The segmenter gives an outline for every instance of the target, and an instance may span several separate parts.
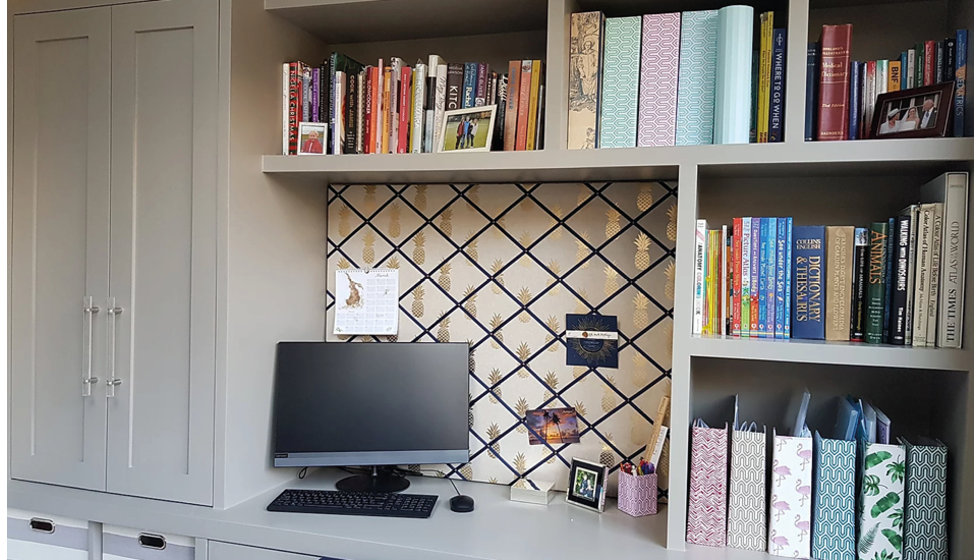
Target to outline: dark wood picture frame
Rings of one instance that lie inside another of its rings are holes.
[[[954,83],[946,82],[922,87],[885,93],[877,96],[874,111],[874,118],[870,132],[872,139],[942,137],[950,132],[950,119],[952,112]],[[933,115],[930,126],[922,127],[921,121],[923,105],[927,99],[932,99],[934,104]],[[889,122],[889,112],[898,121],[894,123],[895,131],[886,131],[885,125]],[[919,119],[914,128],[909,127],[915,118]],[[909,111],[914,108],[915,112],[913,116],[909,116]]]

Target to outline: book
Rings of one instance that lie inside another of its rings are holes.
[[[503,149],[507,151],[511,151],[515,150],[517,134],[517,122],[518,116],[522,67],[522,60],[510,60],[508,70],[508,87],[506,97],[506,109],[504,133]]]
[[[409,138],[412,122],[412,115],[413,109],[411,104],[413,75],[413,67],[406,65],[401,67],[401,74],[399,82],[398,120],[397,153],[407,153],[410,151]]]
[[[760,54],[757,48],[752,51],[752,65],[751,84],[757,84],[759,79],[759,60]],[[751,90],[751,106],[750,115],[758,115],[758,88],[754,86]],[[757,134],[757,119],[750,119],[750,130],[749,132],[750,142],[756,142]]]
[[[846,140],[848,90],[852,24],[842,25],[824,25],[822,29],[821,42],[821,69],[819,87],[819,104],[817,130],[818,140]]]
[[[764,336],[768,338],[775,338],[775,315],[776,261],[777,253],[776,249],[778,228],[777,225],[777,218],[769,217],[766,223],[768,230],[765,295],[766,303],[766,327]],[[760,326],[760,334],[762,334],[762,329]]]
[[[900,58],[899,62],[900,66],[900,70],[899,89],[902,90],[908,89],[908,55],[907,51],[902,51],[900,54]]]
[[[538,101],[537,106],[535,138],[536,140],[534,149],[540,150],[544,148],[544,117],[545,95],[545,86],[543,82],[544,74],[542,71],[542,82],[539,86]]]
[[[528,126],[528,117],[530,105],[531,80],[533,71],[533,60],[522,60],[521,65],[520,91],[518,102],[518,108],[516,124],[515,143],[514,149],[518,151],[526,150]]]
[[[890,92],[901,90],[901,62],[899,61],[892,60],[888,62],[888,80],[887,91]]]
[[[874,344],[879,344],[883,342],[883,328],[885,297],[885,273],[887,265],[887,254],[886,250],[888,234],[887,230],[888,222],[873,222],[869,231],[869,247],[867,293],[867,301],[865,309],[865,341]]]
[[[916,87],[916,50],[914,47],[907,50],[907,64],[908,64],[906,80],[907,85],[906,89],[911,89]]]
[[[504,144],[505,116],[507,105],[509,85],[508,84],[508,75],[505,73],[498,76],[497,95],[496,101],[497,109],[494,125],[494,136],[492,144],[492,150],[497,151],[504,149]]]
[[[463,108],[462,103],[463,80],[464,68],[462,63],[449,63],[447,66],[447,86],[445,110],[449,111]]]
[[[854,226],[827,226],[826,231],[827,270],[825,339],[833,341],[848,341],[851,337],[852,284],[853,276],[854,244]]]
[[[441,127],[442,112],[436,110],[439,99],[438,91],[439,87],[439,66],[446,64],[440,55],[429,55],[428,59],[426,79],[426,94],[424,107],[425,115],[423,151],[429,153],[436,151],[436,126]],[[442,98],[444,104],[445,87],[443,81]],[[437,112],[439,118],[437,122]]]
[[[955,81],[956,61],[956,54],[957,50],[955,37],[949,37],[944,40],[945,45],[944,48],[945,59],[944,70],[943,82]]]
[[[824,334],[825,315],[824,311],[825,293],[825,226],[795,226],[793,233],[793,277],[794,281],[792,335],[795,338],[823,339]]]
[[[917,234],[917,244],[915,248],[915,276],[914,293],[912,312],[912,346],[925,348],[927,339],[926,333],[928,318],[928,307],[931,276],[930,272],[931,254],[933,235],[933,215],[936,207],[935,203],[920,204],[918,215]]]
[[[284,142],[284,155],[293,155],[297,153],[298,149],[298,133],[300,92],[299,88],[300,84],[300,62],[288,62],[288,70],[284,67],[284,73],[288,72],[286,88],[288,97],[287,105],[285,111],[287,115],[286,120]]]
[[[393,125],[392,102],[392,96],[391,92],[394,84],[394,73],[392,67],[385,65],[383,73],[383,89],[381,101],[382,122],[381,123],[381,148],[380,153],[385,154],[392,153],[390,144],[391,130]]]
[[[946,54],[945,51],[945,40],[936,41],[935,66],[934,79],[934,83],[938,84],[944,82]]]
[[[355,123],[355,130],[354,149],[352,153],[357,153],[361,154],[365,153],[364,147],[365,143],[366,106],[366,69],[362,69],[358,74],[356,78],[356,106],[354,111]]]
[[[376,134],[377,124],[377,115],[375,106],[377,99],[377,72],[378,68],[374,66],[366,67],[364,112],[365,130],[363,149],[364,153],[374,153],[374,139]]]
[[[412,120],[411,153],[422,153],[424,150],[426,129],[425,126],[425,106],[427,95],[426,89],[428,80],[428,71],[427,64],[420,63],[415,66],[413,77],[413,109]]]
[[[597,148],[600,89],[604,20],[602,12],[595,11],[570,14],[569,77],[567,149],[588,149]],[[514,87],[515,76],[510,72],[508,88]]]
[[[474,92],[474,107],[484,106],[488,104],[487,100],[488,80],[488,65],[482,62],[477,64],[476,80],[476,84]]]
[[[751,113],[751,69],[753,22],[753,8],[742,5],[729,5],[718,10],[718,48],[717,52],[714,114],[714,144],[749,143],[750,122],[753,117]]]
[[[635,147],[637,132],[637,112],[640,60],[641,16],[626,16],[606,19],[603,53],[603,69],[601,77],[602,96],[599,105],[599,148]]]
[[[851,74],[852,78],[849,83],[848,118],[848,140],[854,140],[863,137],[861,133],[861,126],[863,123],[861,119],[861,109],[863,105],[861,95],[862,95],[861,80],[857,78],[861,75],[862,62],[857,61],[851,61]]]
[[[761,229],[760,217],[751,217],[751,243],[750,298],[749,320],[750,336],[756,338],[760,336],[760,328],[759,330],[760,316],[759,310],[760,287]]]
[[[908,279],[909,273],[908,265],[909,260],[910,222],[911,216],[903,215],[897,218],[895,224],[894,248],[893,253],[894,257],[891,265],[893,272],[893,277],[889,336],[888,343],[895,345],[905,345],[905,327],[907,308]]]
[[[722,336],[728,335],[728,306],[730,263],[730,247],[728,235],[727,225],[723,224],[720,231],[719,250],[719,262],[720,270],[718,286],[719,313],[718,330]]]
[[[732,317],[732,330],[731,335],[735,337],[740,337],[742,328],[741,320],[742,269],[743,262],[742,259],[743,252],[742,243],[742,218],[734,218],[732,225],[732,267],[731,271],[732,281],[732,289],[733,301],[731,309]]]
[[[921,187],[921,200],[943,203],[945,210],[943,214],[943,232],[940,269],[941,275],[938,306],[939,314],[937,321],[937,346],[944,348],[960,348],[962,344],[962,331],[964,300],[966,245],[968,238],[968,191],[969,177],[967,172],[951,172],[939,176]]]
[[[329,135],[329,104],[332,93],[330,90],[332,82],[331,75],[329,69],[329,59],[324,59],[319,68],[318,78],[319,84],[319,122],[328,123],[328,137]],[[329,152],[329,137],[323,139],[328,142],[328,154]]]
[[[705,324],[705,319],[703,311],[705,303],[705,290],[704,281],[705,277],[706,241],[706,221],[700,219],[696,221],[695,244],[694,300],[692,316],[692,334],[701,335]]]
[[[915,86],[920,87],[924,86],[925,53],[924,52],[924,43],[920,42],[915,44]]]
[[[777,28],[773,32],[772,75],[772,81],[769,108],[769,142],[783,142],[783,125],[785,86],[786,62],[786,28]]]
[[[863,342],[865,333],[864,324],[864,304],[866,299],[869,232],[868,228],[856,227],[854,231],[853,246],[852,287],[850,321],[850,342]]]
[[[787,274],[786,261],[787,242],[786,233],[786,218],[776,218],[776,245],[775,256],[776,260],[775,271],[775,293],[774,338],[781,339],[786,337],[785,323],[786,289]]]
[[[791,338],[791,328],[793,309],[792,305],[793,289],[793,284],[792,269],[793,263],[792,242],[794,234],[793,217],[786,217],[786,239],[787,247],[785,255],[786,276],[785,293],[786,304],[784,307],[784,338]]]
[[[886,253],[885,284],[885,295],[883,311],[882,334],[882,340],[887,343],[890,339],[890,335],[892,296],[894,277],[894,247],[896,222],[895,218],[888,218]]]
[[[755,142],[768,142],[770,93],[772,81],[773,57],[773,11],[764,11],[759,16],[760,25],[759,30],[759,71],[757,85],[757,114],[753,115],[756,120],[756,133]]]
[[[718,25],[718,10],[682,11],[681,38],[678,77],[678,94],[675,145],[703,145],[712,143],[714,130],[714,111]]]
[[[390,61],[391,65],[390,107],[389,143],[388,153],[399,153],[399,143],[401,120],[401,108],[402,91],[401,82],[403,78],[403,74],[402,70],[405,65],[404,61],[400,58],[396,57],[391,57]]]
[[[444,130],[443,123],[446,107],[447,84],[448,74],[448,65],[440,61],[436,68],[436,76],[434,98],[434,109],[432,137],[429,151],[434,152],[438,152],[444,141]],[[497,121],[503,122],[500,110],[498,110]]]
[[[804,117],[805,137],[805,141],[811,141],[815,139],[815,129],[817,120],[818,96],[817,88],[819,83],[819,43],[813,42],[807,44],[806,75],[805,112]]]
[[[659,14],[650,14],[642,16],[642,29],[640,59],[637,128],[637,146],[673,146],[675,142],[678,69],[680,50],[681,16],[679,12]]]
[[[771,243],[769,223],[771,218],[763,217],[759,219],[759,250],[760,248],[758,271],[758,325],[757,329],[759,338],[769,338],[768,310],[769,304],[768,296],[769,274],[769,263],[771,259],[770,250]]]
[[[721,250],[721,241],[720,230],[707,230],[708,239],[707,264],[705,271],[706,327],[703,332],[707,334],[719,334],[720,302],[720,276],[721,268],[720,264]]]
[[[865,128],[863,138],[869,138],[872,136],[872,131],[874,120],[874,106],[876,101],[877,87],[876,81],[877,71],[877,60],[866,61],[862,75],[863,81],[864,116]]]
[[[740,283],[741,287],[740,300],[740,319],[741,323],[740,328],[740,337],[751,337],[751,264],[754,257],[752,250],[752,218],[748,217],[740,218],[741,224],[741,276]]]
[[[957,29],[955,40],[954,78],[955,82],[953,100],[953,136],[962,137],[966,135],[966,90],[967,84],[968,42],[969,32],[965,29]]]
[[[313,67],[311,70],[310,91],[311,99],[311,105],[310,118],[311,122],[320,122],[320,67]]]
[[[474,62],[467,62],[463,64],[463,78],[462,89],[461,108],[471,108],[475,106],[477,82],[478,78],[478,63]]]
[[[928,40],[923,43],[923,51],[924,55],[923,66],[923,86],[933,85],[935,81],[936,49],[936,41],[932,40]]]
[[[916,259],[918,243],[917,233],[918,229],[919,205],[910,205],[903,210],[901,215],[909,217],[909,248],[908,252],[906,308],[904,330],[903,336],[905,345],[909,347],[912,343],[912,317],[914,313],[914,304],[917,269]]]
[[[537,134],[537,117],[539,105],[543,103],[543,99],[539,98],[541,82],[541,78],[543,75],[542,60],[532,60],[530,80],[526,140],[525,147],[526,150],[535,150]]]
[[[311,67],[301,62],[301,122],[311,122],[311,91],[312,71]]]
[[[938,316],[938,308],[939,286],[943,236],[943,217],[945,210],[944,203],[934,203],[932,217],[932,246],[930,252],[930,260],[923,263],[928,263],[929,270],[928,313],[926,337],[926,345],[932,347],[936,345],[936,328]]]

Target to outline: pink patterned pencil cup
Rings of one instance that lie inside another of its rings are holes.
[[[618,492],[617,503],[620,510],[634,517],[654,514],[658,513],[658,495],[657,476],[656,472],[643,475],[630,474],[620,470],[618,481]]]

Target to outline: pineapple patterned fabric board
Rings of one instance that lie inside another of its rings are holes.
[[[670,392],[674,257],[676,234],[676,183],[655,182],[403,185],[329,185],[327,213],[327,340],[350,340],[332,334],[336,289],[333,270],[349,268],[394,268],[399,270],[400,311],[398,337],[358,337],[353,341],[470,341],[470,462],[434,466],[447,476],[508,485],[521,478],[556,481],[556,489],[564,489],[571,457],[600,458],[616,463],[626,458],[637,459],[649,438],[659,400]],[[565,313],[596,313],[618,316],[620,367],[616,369],[565,366],[564,319]],[[573,406],[579,414],[580,444],[530,446],[524,418],[527,409]],[[666,494],[666,447],[658,476],[662,499]]]

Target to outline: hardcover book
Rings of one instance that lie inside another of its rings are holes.
[[[934,214],[936,210],[937,203],[926,203],[920,205],[916,237],[918,242],[915,251],[915,266],[914,292],[912,315],[912,346],[923,347],[927,345],[927,331],[931,269],[933,240]]]
[[[449,63],[447,66],[447,85],[445,110],[448,111],[462,108],[462,93],[464,68],[462,63]]]
[[[863,342],[865,333],[864,324],[864,305],[866,300],[869,232],[868,228],[857,227],[854,232],[853,245],[852,291],[851,302],[850,341],[855,342]]]
[[[660,14],[650,14],[642,16],[642,28],[637,126],[637,146],[673,146],[675,139],[678,71],[681,19],[679,12]]]
[[[775,295],[776,285],[776,279],[777,237],[778,229],[777,224],[778,218],[767,218],[768,235],[767,254],[766,289],[766,325],[765,336],[769,338],[775,338],[775,321],[776,299]]]
[[[518,102],[518,110],[516,123],[515,144],[514,149],[518,151],[526,151],[528,131],[528,117],[530,109],[531,85],[533,70],[533,60],[522,60],[521,65],[520,91]]]
[[[731,240],[732,248],[732,267],[731,271],[732,283],[732,330],[731,335],[735,337],[741,337],[741,305],[742,283],[742,218],[734,218],[732,226],[732,236]]]
[[[517,131],[517,123],[519,106],[522,60],[510,60],[508,68],[508,80],[506,98],[506,110],[504,130],[503,148],[506,152],[515,150]]]
[[[967,222],[969,209],[968,202],[968,193],[969,175],[965,172],[953,172],[944,174],[922,186],[921,191],[922,201],[944,202],[942,251],[940,268],[941,274],[939,293],[939,314],[937,322],[937,346],[945,348],[960,348],[962,344],[963,305],[965,278],[966,247],[968,232]]]
[[[718,40],[718,10],[682,11],[681,37],[679,67],[677,115],[675,145],[703,145],[712,143],[714,130],[714,109]]]
[[[750,123],[753,117],[751,113],[751,72],[753,21],[753,7],[741,5],[729,5],[718,10],[718,45],[716,70],[714,143],[719,144],[749,143]]]
[[[444,131],[441,125],[443,120],[446,108],[447,81],[448,79],[448,65],[441,61],[436,68],[436,75],[433,110],[434,114],[432,122],[433,124],[432,137],[429,150],[431,152],[437,152],[444,140]],[[502,122],[501,112],[498,108],[497,120]]]
[[[768,296],[769,264],[771,260],[771,242],[769,234],[769,223],[772,218],[764,217],[759,219],[760,224],[759,229],[759,263],[758,267],[759,271],[758,290],[758,325],[757,329],[759,338],[769,338],[768,312],[769,302]]]
[[[948,451],[945,445],[937,440],[925,438],[901,439],[905,447],[907,460],[906,469],[906,503],[904,525],[904,538],[902,556],[903,560],[948,560],[947,507],[947,471]]]
[[[901,89],[901,62],[892,60],[888,62],[888,83],[887,88],[888,92],[897,91]]]
[[[826,231],[827,261],[827,284],[826,329],[825,336],[826,340],[841,341],[851,340],[851,324],[852,271],[854,254],[854,226],[827,226]]]
[[[886,343],[890,341],[891,310],[894,276],[894,261],[895,255],[894,251],[895,231],[895,218],[889,218],[887,230],[886,257],[887,265],[885,271],[885,297],[883,311],[882,334],[882,341]]]
[[[850,65],[851,35],[852,24],[824,25],[821,38],[821,67],[819,93],[818,129],[818,140],[844,140],[847,136],[847,120],[848,88]]]
[[[915,290],[917,271],[916,258],[918,242],[919,205],[911,205],[902,210],[902,216],[909,216],[909,232],[907,278],[906,308],[904,330],[904,344],[909,347],[912,343],[912,329],[913,325],[912,318],[914,313]]]
[[[604,19],[601,11],[588,12],[571,14],[570,22],[569,88],[568,111],[568,134],[567,145],[568,149],[589,149],[597,147],[598,129],[598,104],[600,97],[600,88]],[[515,78],[511,73],[509,87],[513,87]]]
[[[887,222],[874,222],[869,231],[869,249],[867,289],[867,300],[865,312],[865,341],[874,344],[879,344],[883,342],[883,330],[885,295],[885,273],[888,262],[886,249],[887,245]]]
[[[955,85],[953,100],[954,104],[953,111],[953,136],[962,137],[966,135],[967,128],[966,109],[967,66],[969,53],[968,48],[969,31],[965,29],[958,29],[956,33],[955,62],[955,69],[954,73]]]
[[[819,43],[807,43],[806,82],[805,113],[804,117],[805,127],[805,141],[811,141],[816,139],[815,133],[817,118],[818,99],[819,69]]]
[[[910,216],[904,215],[897,218],[895,228],[893,259],[890,265],[893,275],[889,336],[888,343],[895,345],[905,345],[905,327],[907,311],[907,301],[909,269]]]
[[[401,58],[392,56],[390,60],[392,72],[391,76],[390,99],[390,117],[389,136],[388,153],[399,153],[399,138],[401,122],[401,112],[404,108],[401,106],[402,94],[401,83],[403,75],[402,71],[405,64]]]
[[[786,323],[786,309],[787,301],[786,294],[787,272],[787,255],[788,245],[786,233],[786,218],[777,218],[776,251],[776,268],[774,337],[778,339],[788,338],[788,331]]]
[[[532,64],[529,93],[530,97],[528,105],[528,119],[525,148],[527,150],[534,150],[536,142],[537,122],[537,115],[539,106],[544,100],[539,98],[539,90],[543,75],[542,60],[531,60]]]
[[[467,62],[463,64],[462,104],[462,108],[471,108],[475,106],[476,98],[476,92],[478,76],[478,63],[474,62]]]
[[[756,217],[751,217],[751,253],[752,257],[751,261],[750,280],[750,336],[756,338],[760,336],[760,311],[759,307],[760,291],[760,265],[762,252],[761,251],[761,225],[760,218]]]
[[[777,28],[773,32],[772,75],[769,109],[769,142],[783,142],[783,125],[786,63],[786,28]]]
[[[942,260],[943,224],[943,216],[945,212],[945,204],[936,202],[933,207],[932,222],[932,245],[930,253],[929,268],[930,277],[929,282],[928,300],[927,339],[926,345],[932,347],[936,345],[936,329],[938,317],[940,270]]]
[[[752,263],[755,255],[752,251],[752,217],[742,217],[741,222],[741,269],[740,318],[741,322],[740,337],[751,337],[751,277]]]
[[[848,139],[853,140],[862,137],[861,130],[862,119],[861,118],[862,99],[861,82],[858,78],[861,72],[862,63],[858,61],[851,61],[851,74],[852,78],[849,83],[848,132]]]
[[[706,221],[698,219],[696,223],[695,244],[694,302],[692,316],[692,334],[701,335],[706,323],[703,311],[705,302],[705,275],[706,253]]]
[[[401,67],[401,74],[399,82],[398,125],[397,148],[397,153],[407,153],[409,151],[409,138],[412,122],[412,115],[413,109],[411,104],[412,94],[413,68],[407,65]]]
[[[925,57],[924,48],[924,43],[919,42],[915,46],[915,83],[916,87],[921,87],[925,85],[924,80]]]
[[[640,60],[641,16],[629,16],[606,19],[603,55],[603,69],[601,79],[602,95],[599,105],[599,148],[635,147],[637,134],[637,112]]]
[[[785,298],[786,304],[784,307],[784,334],[783,338],[790,338],[793,309],[792,305],[793,289],[793,281],[792,272],[793,268],[792,259],[792,242],[794,234],[793,217],[786,217],[786,232],[787,248],[785,256],[786,273],[787,279],[785,285]]]
[[[756,136],[754,140],[761,143],[768,142],[770,93],[772,82],[773,58],[773,11],[764,11],[759,16],[759,69],[757,85],[757,113],[752,116],[756,121]]]
[[[795,226],[793,233],[793,262],[792,275],[794,282],[792,336],[798,338],[822,339],[824,335],[825,272],[825,226]]]
[[[385,66],[383,73],[383,88],[381,100],[381,109],[382,115],[380,140],[381,144],[381,148],[380,153],[385,154],[391,153],[391,147],[390,140],[393,123],[392,106],[392,89],[394,77],[391,66]]]
[[[428,69],[426,64],[420,63],[415,66],[413,77],[413,87],[412,94],[413,104],[411,142],[411,153],[422,153],[424,148],[426,131],[425,126],[425,105]]]
[[[437,109],[438,104],[442,103],[444,112],[445,84],[445,73],[443,77],[441,99],[439,92],[439,69],[440,65],[445,65],[445,61],[438,55],[429,55],[428,59],[426,79],[425,115],[423,151],[429,153],[434,152],[437,145],[435,141],[437,134],[436,129],[441,127],[442,112]],[[439,121],[435,120],[438,112]]]
[[[474,106],[484,106],[488,104],[487,100],[488,80],[488,65],[482,62],[477,64],[476,83],[474,94]]]
[[[926,86],[935,84],[935,71],[936,49],[936,42],[933,40],[924,41],[923,84]]]
[[[943,69],[944,69],[944,76],[942,81],[946,82],[955,81],[956,59],[956,41],[955,37],[949,37],[944,40],[944,49],[945,61]]]

